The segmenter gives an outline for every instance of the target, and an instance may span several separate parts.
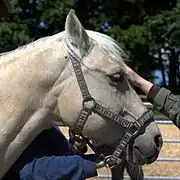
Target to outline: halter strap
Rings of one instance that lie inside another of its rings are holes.
[[[122,153],[126,148],[130,140],[138,135],[140,129],[144,128],[147,123],[149,123],[152,116],[152,112],[153,111],[149,110],[145,113],[138,119],[134,122],[129,122],[128,120],[97,103],[92,96],[91,96],[81,68],[81,65],[79,61],[81,58],[79,57],[71,50],[70,45],[70,41],[67,42],[68,51],[68,55],[73,67],[79,87],[83,98],[83,100],[82,104],[83,108],[81,111],[76,124],[75,128],[72,132],[76,135],[81,135],[84,139],[85,137],[81,134],[84,126],[89,116],[93,113],[95,113],[102,117],[110,120],[119,125],[120,125],[125,128],[125,131],[118,145],[115,150],[111,156],[104,157],[104,162],[106,166],[111,168],[116,164],[117,164],[121,163],[121,159],[120,157]],[[97,154],[100,154],[97,150],[96,151]]]

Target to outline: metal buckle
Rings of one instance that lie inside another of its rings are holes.
[[[134,136],[136,136],[138,134],[139,130],[133,123],[128,129],[129,132]]]
[[[111,165],[110,164],[111,159],[111,155],[107,156],[104,158],[104,163],[106,168],[110,168],[110,169],[114,168],[115,164]]]
[[[94,110],[96,103],[96,101],[91,97],[92,98],[84,99],[83,102],[83,107],[89,111],[92,112]]]

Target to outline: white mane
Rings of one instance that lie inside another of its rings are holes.
[[[86,31],[90,38],[91,38],[97,42],[105,52],[108,52],[108,55],[114,57],[118,60],[122,60],[127,58],[127,56],[117,43],[117,42],[110,37],[104,34],[93,31],[87,30]],[[56,35],[41,38],[29,44],[22,46],[21,46],[14,50],[0,54],[0,60],[1,60],[10,56],[18,55],[19,53],[28,51],[34,49],[35,49],[43,44],[47,43],[45,44],[51,43],[55,41],[61,41],[65,36],[65,32],[60,32],[62,33],[54,34]]]
[[[95,40],[101,47],[105,52],[108,52],[108,55],[112,57],[118,61],[120,60],[124,60],[127,59],[127,56],[123,50],[121,49],[119,44],[113,39],[109,36],[106,35],[98,32],[88,30],[86,31],[88,35],[88,36]]]

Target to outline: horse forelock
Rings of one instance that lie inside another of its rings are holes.
[[[127,54],[126,54],[117,42],[109,36],[106,35],[98,32],[88,30],[86,31],[89,37],[96,41],[98,45],[100,45],[103,50],[111,57],[113,57],[113,59],[122,63],[124,63],[122,62],[128,59],[128,58]]]

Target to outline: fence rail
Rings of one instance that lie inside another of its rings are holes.
[[[170,176],[169,177],[165,176],[145,176],[145,179],[148,180],[180,180],[180,177],[176,177]],[[103,179],[107,178],[110,179],[111,177],[112,176],[104,175],[99,175],[98,178],[102,178]],[[124,176],[124,179],[129,179],[129,176]]]

